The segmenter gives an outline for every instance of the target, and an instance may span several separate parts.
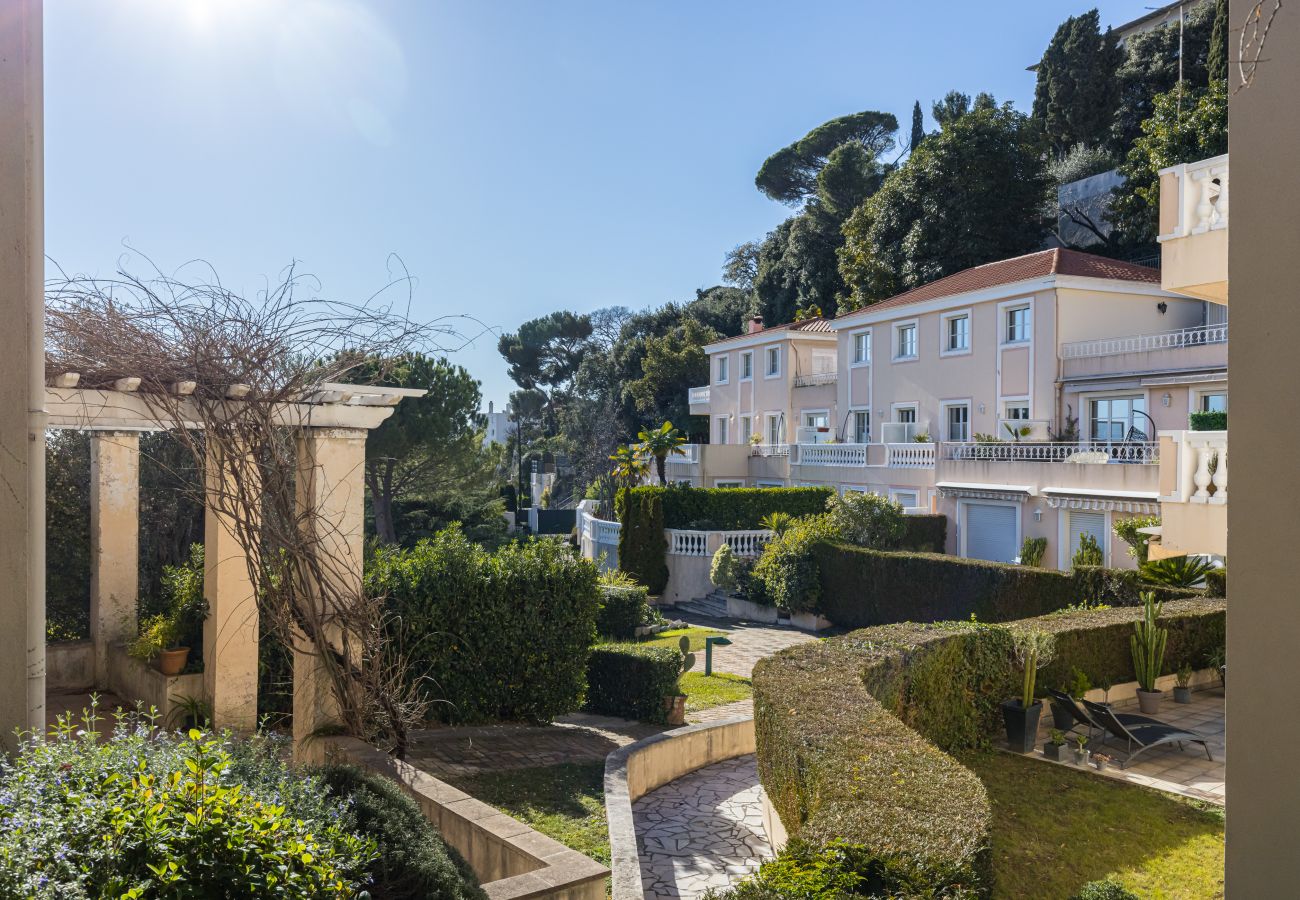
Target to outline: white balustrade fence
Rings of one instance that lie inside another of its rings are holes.
[[[1158,236],[1157,241],[1171,240],[1227,227],[1229,216],[1229,179],[1228,154],[1187,164],[1177,165],[1161,170],[1160,175],[1173,174],[1177,181],[1178,211],[1172,230]]]
[[[618,544],[621,532],[621,523],[612,521],[602,520],[593,520],[595,541],[600,544]]]
[[[695,557],[711,557],[722,544],[728,544],[735,555],[747,558],[755,558],[761,553],[762,549],[773,537],[773,532],[766,530],[705,531],[677,529],[665,529],[669,544],[668,551],[669,555]]]
[[[669,539],[668,554],[678,556],[709,556],[708,541],[709,532],[672,529],[665,529]]]
[[[1182,349],[1226,342],[1228,338],[1228,324],[1224,322],[1166,332],[1064,343],[1060,347],[1062,359],[1073,359],[1109,356],[1130,353],[1170,349]]]
[[[745,558],[755,558],[761,554],[763,548],[774,536],[773,532],[766,530],[748,530],[746,531],[729,531],[721,533],[721,542],[730,546],[734,555]]]
[[[858,467],[867,465],[867,445],[845,443],[835,444],[824,443],[820,444],[797,444],[797,464],[802,465],[834,466],[839,467]]]
[[[936,445],[932,443],[914,443],[894,443],[886,444],[886,462],[888,466],[907,468],[934,468],[936,458]]]
[[[795,376],[793,383],[793,388],[801,388],[832,384],[836,384],[838,376],[836,372],[827,372]]]
[[[1151,442],[1136,442],[1114,443],[1113,442],[1028,442],[986,443],[976,442],[944,444],[944,457],[950,460],[1023,462],[1111,462],[1153,464],[1159,463],[1159,445]]]
[[[688,390],[688,400],[689,404],[707,404],[710,400],[710,386],[704,386],[700,387],[693,387]]]
[[[752,446],[751,455],[765,458],[770,457],[787,457],[791,455],[791,445],[787,444],[756,444]]]
[[[1162,432],[1160,436],[1172,438],[1175,443],[1175,460],[1177,467],[1175,478],[1177,494],[1169,499],[1193,503],[1226,504],[1228,495],[1228,461],[1227,432],[1210,432],[1181,431],[1177,432]]]
[[[666,457],[666,462],[672,464],[679,464],[683,465],[692,464],[697,464],[700,459],[700,444],[686,444],[680,446],[681,454],[671,454]]]

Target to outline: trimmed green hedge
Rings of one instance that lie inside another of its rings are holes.
[[[364,578],[368,595],[384,598],[389,611],[387,640],[406,655],[406,676],[432,703],[430,715],[454,723],[506,720],[547,721],[578,708],[584,692],[586,653],[593,640],[599,599],[595,564],[576,556],[567,545],[549,539],[506,545],[491,554],[469,540],[454,526],[408,550],[383,549],[374,554]]]
[[[662,488],[620,489],[615,498],[616,514],[621,524],[618,553],[620,569],[648,588],[651,594],[660,594],[666,586],[669,574],[666,562],[667,542],[665,535]]]
[[[1000,729],[999,702],[1017,693],[1020,677],[1011,659],[1011,627],[950,621],[933,625],[899,624],[870,628],[820,642],[798,645],[760,661],[754,671],[754,705],[760,780],[792,837],[823,847],[838,839],[859,846],[894,872],[909,873],[915,884],[923,881],[934,896],[989,896],[993,888],[990,857],[992,814],[986,790],[976,776],[943,751],[983,747]],[[1062,612],[1010,624],[1049,630],[1057,636],[1057,657],[1038,675],[1041,687],[1062,683],[1073,665],[1083,670],[1094,684],[1134,680],[1128,637],[1142,612],[1132,607],[1080,612]],[[1226,605],[1222,600],[1197,599],[1166,602],[1161,622],[1169,631],[1165,665],[1171,672],[1181,659],[1199,660],[1223,643]]]
[[[637,627],[646,621],[648,610],[648,589],[640,585],[615,585],[601,584],[600,589],[600,604],[596,621],[597,630],[600,635],[617,640],[630,640],[635,637]]]
[[[915,552],[943,553],[946,545],[946,531],[947,517],[941,514],[931,514],[927,515],[909,515],[904,517],[906,531],[900,549]]]
[[[472,870],[456,850],[445,843],[441,835],[423,815],[414,801],[393,780],[351,765],[331,765],[320,770],[320,777],[329,794],[347,800],[358,830],[376,841],[378,853],[370,872],[373,882],[366,887],[372,900],[484,900],[486,896]]]
[[[1222,411],[1194,411],[1189,416],[1189,426],[1191,431],[1222,431],[1227,430],[1227,413]]]
[[[1141,583],[1135,570],[1083,568],[1068,572],[976,560],[938,554],[876,551],[846,544],[822,542],[812,550],[820,581],[817,601],[820,612],[840,627],[859,628],[904,621],[964,620],[973,615],[983,622],[999,622],[1045,614],[1085,601],[1127,606],[1139,603],[1140,590],[1153,590],[1161,600],[1198,596],[1196,591],[1165,588]]]
[[[1205,584],[1205,592],[1208,597],[1226,598],[1226,590],[1227,576],[1226,567],[1212,570],[1206,573],[1204,580]]]
[[[631,644],[609,644],[593,647],[587,665],[588,692],[584,709],[588,712],[615,716],[660,724],[666,720],[665,698],[679,693],[678,682],[684,659],[679,649]]]

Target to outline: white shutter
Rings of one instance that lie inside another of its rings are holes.
[[[1079,548],[1081,536],[1086,533],[1092,535],[1097,542],[1099,547],[1103,548],[1103,559],[1106,545],[1105,534],[1105,514],[1101,512],[1089,512],[1073,510],[1068,512],[1068,526],[1069,542],[1067,548],[1067,559],[1072,558]]]
[[[1010,563],[1020,553],[1016,543],[1016,508],[1012,506],[975,503],[964,504],[965,517],[965,557]]]

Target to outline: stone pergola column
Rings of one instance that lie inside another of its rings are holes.
[[[94,645],[95,685],[100,688],[108,688],[109,653],[113,644],[129,640],[137,634],[137,615],[139,556],[139,433],[133,432],[96,431],[91,434],[90,461],[90,527],[91,537],[90,634]]]
[[[308,428],[298,443],[297,503],[300,511],[311,514],[307,521],[313,523],[323,565],[322,579],[329,581],[315,598],[322,606],[335,598],[359,597],[362,590],[364,546],[364,476],[366,429],[342,428]],[[309,739],[319,728],[338,722],[338,702],[328,669],[304,639],[298,639],[293,650],[293,734],[296,759],[314,763],[322,758],[318,742]]]
[[[250,732],[256,729],[258,720],[257,703],[259,663],[259,612],[255,585],[250,577],[247,555],[228,516],[221,508],[232,509],[231,502],[219,503],[213,498],[256,495],[261,489],[246,482],[257,469],[249,465],[240,465],[237,472],[242,483],[237,483],[232,467],[223,465],[219,452],[209,445],[205,474],[206,491],[204,545],[204,595],[210,609],[203,630],[204,692],[209,701],[214,727]],[[254,506],[250,502],[232,506],[246,516]],[[248,531],[255,534],[257,523],[249,523]]]

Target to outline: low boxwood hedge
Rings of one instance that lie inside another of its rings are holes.
[[[1040,687],[1063,683],[1071,667],[1081,668],[1095,684],[1134,680],[1128,637],[1142,611],[1127,606],[1102,610],[1065,611],[1002,625],[956,622],[923,625],[904,623],[865,629],[820,642],[796,646],[759,662],[754,672],[754,705],[760,779],[792,837],[821,846],[840,839],[880,857],[889,871],[927,882],[934,896],[987,896],[991,893],[990,842],[991,813],[987,794],[976,776],[942,751],[984,747],[1000,727],[998,703],[1016,693],[1020,678],[1011,661],[1011,627],[1029,627],[1051,631],[1057,638],[1056,659],[1039,674]],[[1172,672],[1183,659],[1196,665],[1223,642],[1226,604],[1222,600],[1198,599],[1166,602],[1161,623],[1169,630],[1164,669]]]
[[[943,553],[946,545],[946,531],[947,517],[941,514],[931,514],[927,515],[910,515],[903,517],[906,530],[901,546],[902,550],[917,552]]]
[[[585,711],[650,722],[662,723],[666,718],[665,698],[677,694],[683,658],[679,649],[631,644],[608,644],[594,647],[589,656],[587,670],[588,687]]]
[[[1197,592],[1143,584],[1136,571],[1084,567],[1068,572],[968,559],[941,554],[876,551],[845,544],[821,542],[812,550],[820,586],[816,592],[820,612],[840,627],[859,628],[904,621],[964,620],[974,615],[980,622],[999,622],[1039,615],[1089,601],[1115,605],[1137,605],[1141,591],[1153,590],[1160,601],[1197,596]]]
[[[648,589],[640,585],[621,585],[601,584],[600,589],[600,603],[596,620],[597,632],[605,637],[617,640],[630,640],[635,637],[637,627],[645,622],[648,614]]]

